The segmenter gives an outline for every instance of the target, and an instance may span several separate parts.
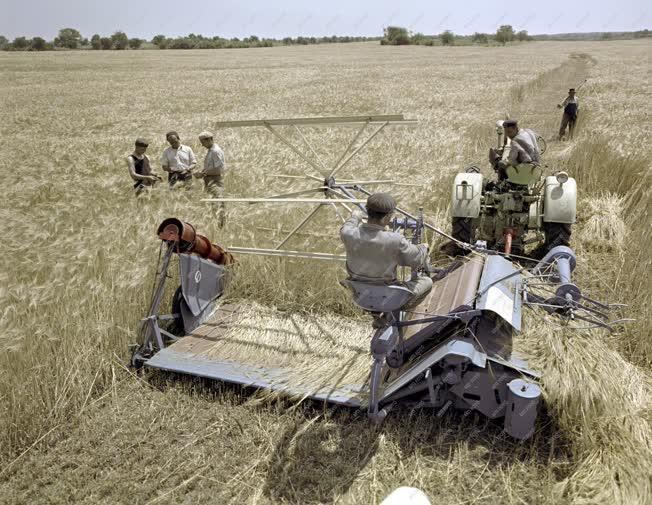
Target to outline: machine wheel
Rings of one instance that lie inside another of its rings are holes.
[[[183,335],[184,331],[183,319],[180,315],[171,322],[166,330],[175,335],[179,336]],[[183,299],[183,295],[181,285],[176,290],[173,296],[172,301],[172,314],[181,314],[181,303]]]
[[[473,238],[473,231],[472,218],[453,217],[452,224],[452,236],[458,240],[468,243],[472,244]]]
[[[531,252],[530,256],[536,259],[540,259],[544,257],[546,253],[556,246],[570,246],[571,228],[570,224],[551,222],[547,223],[543,222],[543,229],[545,237],[545,242]]]

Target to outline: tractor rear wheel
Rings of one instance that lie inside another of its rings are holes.
[[[473,231],[472,218],[453,217],[452,224],[452,236],[456,239],[466,243],[472,244],[473,236]]]
[[[571,228],[571,224],[551,222],[547,223],[543,222],[543,229],[545,237],[545,242],[534,250],[532,252],[530,256],[537,259],[541,259],[549,251],[555,247],[560,246],[570,246]]]
[[[467,243],[472,243],[473,235],[472,218],[467,218],[453,217],[452,222],[452,236],[458,240]],[[450,256],[456,256],[468,254],[468,250],[461,247],[454,241],[449,241],[441,247],[441,251]]]

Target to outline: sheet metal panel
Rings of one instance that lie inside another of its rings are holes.
[[[466,259],[464,264],[439,281],[435,282],[430,292],[423,302],[406,318],[410,320],[440,315],[445,315],[462,306],[467,305],[472,308],[482,272],[484,263],[484,257],[478,255]],[[408,339],[428,324],[406,327],[404,338]]]
[[[163,370],[183,373],[206,378],[220,380],[245,386],[271,390],[285,394],[289,396],[307,397],[317,400],[352,407],[361,407],[364,403],[363,387],[359,385],[343,385],[331,388],[313,389],[294,384],[287,386],[291,381],[290,375],[286,370],[251,366],[233,362],[202,359],[188,353],[181,353],[168,346],[145,363],[148,366]]]
[[[506,321],[517,331],[521,331],[521,314],[522,304],[521,295],[522,275],[512,263],[501,256],[487,256],[478,291],[479,297],[476,304],[477,309],[494,312]]]

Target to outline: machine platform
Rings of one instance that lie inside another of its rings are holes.
[[[296,398],[306,398],[353,407],[365,406],[368,401],[370,355],[368,350],[372,330],[368,322],[316,314],[302,316],[280,311],[252,303],[233,305],[224,303],[199,327],[158,352],[144,363],[150,367],[208,378],[276,392]],[[474,307],[484,268],[484,258],[470,257],[452,273],[435,283],[430,295],[407,319],[447,315],[455,311],[468,310]],[[512,331],[496,332],[491,313],[485,317],[488,331],[484,331],[484,323],[478,325],[478,348],[472,359],[482,366],[488,361],[501,364],[525,375],[537,376],[526,364],[511,352]],[[431,342],[427,356],[416,355],[399,368],[391,370],[387,367],[384,373],[388,393],[402,387],[409,376],[417,375],[449,352],[456,352],[465,345],[456,340],[456,334],[445,334],[441,341]],[[429,330],[428,323],[405,327],[405,343]],[[499,284],[496,289],[505,288]]]

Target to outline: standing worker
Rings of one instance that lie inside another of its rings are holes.
[[[362,223],[363,212],[357,208],[343,225],[339,233],[346,249],[346,267],[350,280],[382,285],[402,285],[412,291],[412,296],[403,308],[414,308],[427,296],[433,285],[432,279],[425,275],[419,275],[415,278],[403,282],[397,281],[397,266],[408,266],[415,270],[428,266],[428,246],[424,244],[412,244],[403,235],[386,229],[392,219],[396,206],[394,198],[388,193],[376,193],[369,196],[366,205],[368,223]]]
[[[579,101],[575,93],[575,89],[570,87],[569,93],[565,100],[560,104],[557,105],[558,108],[563,108],[563,114],[559,131],[559,140],[561,141],[565,134],[567,125],[569,132],[569,138],[573,140],[574,131],[579,109]]]
[[[225,159],[223,151],[214,141],[212,132],[204,131],[199,134],[199,139],[201,143],[207,150],[203,165],[203,169],[195,173],[195,177],[204,179],[204,188],[213,198],[219,198],[223,196],[224,186],[225,164]],[[218,208],[218,226],[222,228],[225,221],[225,215],[224,204],[220,202]]]
[[[188,189],[192,184],[192,172],[197,162],[196,157],[192,149],[188,146],[181,144],[179,136],[176,131],[171,131],[166,134],[166,139],[170,145],[164,150],[161,161],[162,169],[168,173],[169,188],[173,188],[178,183],[182,183],[184,188]]]
[[[134,152],[128,156],[126,160],[130,176],[135,181],[134,188],[136,196],[140,195],[144,191],[155,184],[161,178],[152,172],[149,157],[145,154],[148,146],[148,141],[142,138],[138,138],[135,142]]]

